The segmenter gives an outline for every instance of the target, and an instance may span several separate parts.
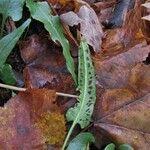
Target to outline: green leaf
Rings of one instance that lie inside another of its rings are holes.
[[[94,105],[96,100],[96,81],[94,68],[92,62],[90,55],[90,51],[88,45],[85,41],[81,41],[79,52],[79,58],[78,77],[78,89],[80,90],[80,94],[78,99],[78,103],[72,108],[69,109],[66,115],[68,121],[73,121],[73,123],[68,133],[63,146],[62,150],[64,150],[66,146],[70,136],[76,124],[80,124],[81,128],[84,128],[88,126],[91,120],[91,116],[93,112]]]
[[[123,144],[119,146],[119,150],[135,150],[129,145],[127,144]]]
[[[88,133],[84,132],[86,133],[81,133],[78,135],[72,140],[67,148],[67,150],[87,150],[87,148],[89,145],[91,143],[95,141],[94,136],[90,133]]]
[[[30,24],[31,20],[32,19],[29,19],[25,22],[18,28],[11,33],[7,35],[0,40],[0,69],[2,69],[5,62],[8,56],[16,44],[19,39],[23,33],[26,27]]]
[[[5,64],[2,69],[1,71],[0,69],[0,78],[4,83],[12,85],[15,85],[16,81],[15,76],[12,70],[12,68],[9,64]]]
[[[123,144],[119,146],[119,150],[134,150],[130,145],[126,144]],[[104,150],[115,150],[115,144],[111,143],[112,144],[109,144],[106,146]]]
[[[51,14],[51,10],[47,2],[33,2],[33,0],[27,0],[26,3],[27,7],[28,7],[31,14],[32,18],[41,22],[44,24],[45,28],[49,33],[50,34],[52,39],[54,42],[59,41],[63,48],[63,53],[66,60],[66,64],[69,71],[72,75],[73,79],[74,79],[75,83],[77,83],[76,78],[75,72],[75,68],[73,60],[70,53],[70,48],[68,40],[65,37],[63,33],[63,30],[62,25],[61,25],[59,16],[52,16]]]
[[[81,41],[81,43],[79,51],[79,65],[78,72],[79,70],[78,77],[78,88],[80,91],[80,95],[77,103],[74,108],[70,108],[67,113],[67,120],[70,121],[74,121],[76,125],[77,123],[80,124],[81,128],[87,127],[89,125],[93,111],[94,106],[96,99],[96,84],[95,73],[94,69],[90,55],[90,51],[88,45],[85,41]]]
[[[5,15],[5,18],[10,17],[15,21],[17,21],[21,19],[22,17],[23,6],[25,1],[26,0],[0,0],[0,15],[1,13],[4,17]]]
[[[111,143],[112,144],[108,144],[105,148],[104,150],[115,150],[115,144]]]

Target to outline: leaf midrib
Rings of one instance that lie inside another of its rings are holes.
[[[42,15],[43,14],[45,19],[46,17],[51,26],[54,30],[57,35],[56,38],[57,36],[60,41],[62,45],[62,46],[64,50],[64,45],[63,45],[61,36],[58,34],[58,32],[51,22],[49,16],[46,15],[41,9],[41,7],[38,7],[38,8]],[[51,16],[54,17],[56,16]],[[39,6],[39,3],[38,4]],[[48,30],[48,32],[49,32],[49,31]],[[50,34],[51,34],[51,33],[50,32]],[[56,40],[56,39],[55,38],[55,40]]]
[[[87,82],[87,78],[88,74],[87,71],[88,73],[87,68],[86,61],[85,52],[84,48],[83,49],[83,51],[84,55],[83,53],[84,61],[84,69],[85,73],[84,84],[84,88],[83,92],[84,90],[83,95],[83,100],[81,102],[81,106],[79,111],[74,122],[77,122],[79,117],[80,117],[81,111],[84,106],[86,96]],[[84,45],[83,42],[81,47],[84,47]],[[81,92],[81,94],[82,94],[82,93]]]

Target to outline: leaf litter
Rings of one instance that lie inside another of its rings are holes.
[[[74,144],[85,149],[92,148],[88,146],[93,142],[97,149],[101,149],[109,143],[114,143],[118,147],[122,144],[126,143],[131,145],[134,149],[145,150],[149,149],[150,145],[150,123],[149,119],[150,109],[149,105],[150,95],[150,76],[148,59],[150,51],[148,42],[149,36],[147,28],[149,24],[144,20],[140,19],[145,15],[141,6],[145,1],[135,0],[134,6],[123,12],[125,16],[120,27],[108,29],[105,26],[106,21],[113,17],[112,11],[116,1],[91,2],[89,7],[80,3],[78,10],[68,12],[67,4],[74,1],[52,1],[56,4],[61,4],[60,7],[64,8],[60,17],[63,22],[71,27],[68,29],[79,44],[81,36],[78,36],[78,31],[87,41],[87,42],[96,53],[91,56],[94,64],[96,75],[96,83],[97,87],[96,100],[93,116],[91,120],[92,124],[85,132],[81,132],[80,128],[75,130],[71,137],[69,148]],[[55,91],[60,91],[66,93],[78,94],[73,80],[66,66],[66,61],[62,55],[62,49],[58,43],[54,43],[48,37],[48,33],[43,31],[38,35],[34,30],[39,27],[32,28],[32,23],[29,29],[29,33],[25,39],[20,40],[19,45],[21,56],[26,65],[23,71],[24,85],[28,90],[25,92],[21,92],[7,102],[4,106],[0,108],[1,118],[0,129],[1,133],[0,138],[0,149],[6,150],[11,149],[50,149],[61,149],[69,128],[65,119],[65,114],[68,109],[73,109],[77,101],[73,98],[56,97]],[[73,58],[76,66],[78,62],[76,58]],[[53,8],[58,12],[58,6],[56,9],[53,4]],[[82,138],[81,134],[85,134],[85,138]],[[146,3],[144,6],[149,7]],[[94,19],[95,23],[90,19]],[[53,2],[49,1],[49,4]],[[80,29],[78,25],[80,23]],[[69,41],[71,45],[73,43]],[[78,132],[79,134],[75,137]],[[72,53],[72,48],[70,52]]]

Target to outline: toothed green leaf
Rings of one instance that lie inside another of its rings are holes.
[[[61,25],[59,16],[52,16],[51,14],[51,10],[47,2],[33,2],[33,0],[27,0],[26,3],[26,4],[30,11],[32,18],[41,22],[44,24],[45,28],[49,33],[50,34],[52,39],[54,42],[59,41],[63,48],[63,53],[66,60],[66,64],[69,71],[72,75],[73,79],[74,79],[75,83],[77,83],[76,78],[75,72],[75,68],[73,60],[70,53],[70,48],[68,40],[65,37],[63,33],[63,30],[62,25]]]
[[[80,92],[80,96],[79,97],[78,102],[74,107],[69,109],[66,116],[67,116],[68,121],[74,121],[74,124],[80,124],[81,128],[83,128],[89,125],[93,111],[94,106],[96,99],[96,84],[95,73],[94,69],[90,55],[90,52],[88,44],[84,41],[81,41],[79,52],[79,65],[78,72],[79,70],[78,77],[78,88]]]

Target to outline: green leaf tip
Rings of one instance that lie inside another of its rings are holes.
[[[77,86],[77,80],[75,72],[75,67],[73,59],[71,56],[70,52],[70,48],[68,40],[65,37],[63,33],[63,28],[60,22],[60,20],[59,16],[55,16],[51,15],[51,13],[52,11],[47,2],[33,2],[33,0],[26,0],[26,6],[28,7],[32,17],[33,18],[43,23],[45,28],[49,33],[51,37],[54,42],[59,41],[62,46],[63,50],[63,54],[65,58],[67,67],[70,73],[71,73],[74,80]]]
[[[115,150],[115,144],[113,143],[111,143],[107,145],[104,150]]]
[[[4,19],[5,18],[10,17],[14,20],[12,21],[17,21],[21,19],[22,17],[23,6],[25,1],[26,0],[0,0],[0,14],[3,14]]]
[[[32,19],[29,19],[26,21],[18,28],[11,33],[7,35],[0,40],[0,47],[1,45],[0,50],[0,69],[2,69],[5,62],[8,56],[14,47],[21,36],[28,25],[30,24],[31,20]]]
[[[5,23],[8,17],[11,17],[13,21],[19,21],[22,17],[23,7],[25,0],[0,0],[0,14],[2,14],[2,22],[0,32],[0,37],[2,37],[3,33],[3,28],[4,30]]]
[[[119,150],[135,150],[128,144],[123,144],[119,146]]]
[[[121,144],[118,149],[119,150],[134,150],[130,145],[126,144]],[[104,150],[115,150],[115,146],[116,147],[114,143],[111,143],[107,145]]]
[[[90,143],[94,143],[95,142],[95,138],[94,137],[91,133],[86,132],[82,132],[84,133],[81,133],[74,138],[69,144],[66,150],[87,150],[87,146],[88,147]]]
[[[13,71],[11,65],[7,64],[6,63],[0,71],[0,78],[5,84],[14,85],[16,84],[16,79]]]

